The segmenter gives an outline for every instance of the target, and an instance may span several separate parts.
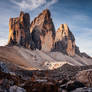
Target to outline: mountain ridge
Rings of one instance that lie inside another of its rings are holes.
[[[48,9],[44,9],[46,10],[42,10],[44,11],[38,15],[30,24],[29,20],[30,22],[30,15],[27,13],[22,12],[21,10],[20,15],[19,17],[10,19],[9,26],[9,34],[8,45],[12,44],[12,45],[17,45],[22,46],[26,48],[30,48],[34,50],[37,49],[45,51],[59,51],[70,56],[74,56],[75,54],[75,53],[81,56],[83,55],[80,51],[78,47],[75,42],[75,38],[71,31],[70,30],[67,24],[61,24],[57,31],[55,29],[53,21],[51,17],[51,14],[49,10]],[[19,22],[14,24],[14,21],[19,21]],[[13,42],[15,41],[15,43],[14,44],[11,43]],[[10,40],[13,39],[12,41]],[[15,31],[15,35],[14,33]]]

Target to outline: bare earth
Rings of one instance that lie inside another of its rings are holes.
[[[72,57],[65,55],[59,52],[47,52],[36,50],[35,51],[28,49],[22,48],[24,47],[19,47],[15,46],[11,47],[3,46],[5,47],[0,47],[0,59],[1,61],[5,61],[6,63],[6,61],[11,62],[18,65],[23,68],[30,70],[38,70],[36,69],[40,70],[47,69],[45,70],[50,69],[52,69],[50,70],[58,68],[67,63],[75,66],[91,65],[92,65],[92,59],[90,59],[85,57],[81,57],[77,55],[76,55]]]

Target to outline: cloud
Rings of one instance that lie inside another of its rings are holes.
[[[76,36],[76,43],[79,47],[81,52],[85,52],[89,54],[91,57],[92,55],[92,42],[91,44],[92,36],[92,28],[85,28],[87,27],[81,28],[77,27],[78,30],[77,30],[75,34],[76,34],[75,38]]]
[[[79,36],[81,37],[78,37],[76,41],[78,46],[79,46],[81,52],[85,52],[91,56],[92,56],[92,45],[91,40],[88,40],[86,36],[86,38]]]
[[[33,10],[40,7],[40,6],[49,7],[57,2],[59,0],[48,0],[50,1],[44,0],[23,0],[17,1],[19,0],[9,0],[16,5],[21,9],[26,10]]]
[[[0,39],[0,46],[4,46],[7,45],[8,41],[7,39],[2,39],[4,38]]]

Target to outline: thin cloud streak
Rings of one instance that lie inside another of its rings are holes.
[[[46,4],[46,7],[49,7],[54,4],[58,2],[58,0],[52,0]]]

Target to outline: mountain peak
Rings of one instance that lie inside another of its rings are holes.
[[[32,22],[30,27],[30,31],[32,35],[32,38],[35,44],[35,47],[42,50],[47,51],[51,51],[51,49],[52,49],[54,45],[55,33],[55,29],[51,16],[50,11],[48,9],[44,9],[46,10],[42,10],[44,11],[38,15]]]
[[[30,15],[28,13],[24,13],[22,10],[20,13],[20,16],[16,18],[10,18],[9,23],[9,34],[8,45],[18,45],[23,46],[27,48],[31,47],[30,46],[29,43],[30,45]]]
[[[21,11],[19,17],[15,18],[10,18],[9,23],[9,38],[8,45],[17,45],[22,46],[27,48],[43,50],[44,51],[59,51],[70,56],[75,56],[73,55],[77,54],[81,56],[81,53],[79,49],[76,45],[75,42],[75,38],[73,34],[70,30],[67,24],[61,24],[57,31],[55,31],[55,29],[53,21],[51,17],[51,14],[49,10],[47,9],[46,9],[42,11],[43,12],[39,14],[31,23],[30,25],[30,15],[27,13],[23,13],[25,12]]]
[[[70,56],[74,56],[75,54],[75,40],[74,36],[70,30],[69,29],[68,25],[66,24],[61,24],[56,33],[55,44],[55,49],[69,55]]]
[[[44,9],[46,10],[43,10],[42,14],[46,16],[46,14],[49,18],[51,15],[51,14],[49,9]]]

